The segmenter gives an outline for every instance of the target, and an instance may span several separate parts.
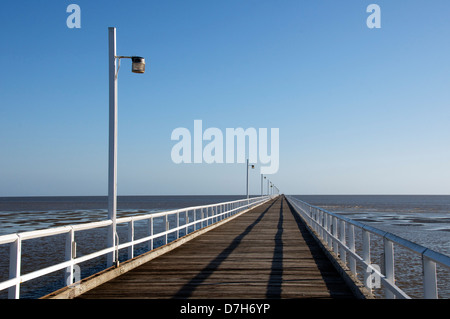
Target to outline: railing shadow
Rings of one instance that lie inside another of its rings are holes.
[[[279,219],[277,227],[277,232],[274,239],[275,241],[275,245],[273,253],[271,271],[268,283],[266,294],[266,298],[272,298],[277,299],[281,298],[283,277],[283,243],[282,239],[283,229],[283,199],[281,199],[281,204],[279,214]]]
[[[260,222],[266,213],[267,213],[277,200],[276,200],[271,203],[267,207],[258,217],[255,221],[251,224],[239,235],[232,241],[228,247],[227,247],[206,266],[193,278],[175,293],[172,299],[178,299],[187,298],[191,297],[194,291],[206,280],[212,275],[227,258],[240,244],[246,235],[250,233],[255,226]]]
[[[330,298],[347,298],[352,295],[350,288],[344,283],[343,278],[341,283],[336,281],[336,277],[341,278],[337,271],[328,259],[307,228],[303,221],[299,215],[289,202],[290,201],[285,200],[296,222],[298,228],[303,238],[309,249],[318,268],[323,279],[330,294]]]

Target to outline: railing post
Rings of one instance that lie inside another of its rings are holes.
[[[362,230],[363,234],[363,260],[365,264],[366,269],[364,273],[364,283],[365,287],[369,289],[371,292],[372,286],[369,282],[371,271],[370,273],[368,272],[369,268],[367,266],[371,264],[370,249],[370,233],[364,229]]]
[[[188,225],[190,221],[189,215],[189,211],[186,211],[185,214],[186,217],[185,222],[186,227],[185,228],[185,235],[189,234],[188,233],[188,227],[189,227]],[[195,210],[193,210],[194,215],[195,214]]]
[[[324,234],[323,238],[326,243],[328,243],[328,214],[324,213],[324,218],[323,220],[324,224],[323,226],[324,230]]]
[[[350,224],[349,227],[349,248],[351,252],[355,253],[355,236],[354,225]],[[356,276],[356,261],[354,257],[352,256],[350,256],[349,261],[349,267],[352,273]]]
[[[337,256],[338,254],[338,243],[336,239],[338,238],[338,226],[337,217],[333,217],[332,219],[333,231],[333,251],[334,251]]]
[[[332,238],[332,217],[331,215],[327,215],[328,220],[327,225],[328,229],[327,229],[329,234],[328,237],[328,244],[331,250],[332,248],[333,241]]]
[[[176,224],[177,232],[177,240],[179,237],[179,223],[180,213],[178,210],[176,214],[177,220]],[[186,218],[187,216],[187,212],[185,212]]]
[[[316,214],[316,231],[319,235],[321,232],[321,226],[320,221],[321,211],[317,209]]]
[[[153,236],[154,232],[154,226],[153,217],[150,217],[147,221],[148,232],[148,236]],[[149,251],[153,250],[154,246],[153,238],[151,238],[148,242],[148,249]]]
[[[383,239],[384,243],[384,269],[386,280],[392,284],[395,284],[394,267],[394,247],[393,242],[389,240],[386,238]],[[385,295],[386,299],[393,299],[396,297],[395,296],[389,289],[385,288]]]
[[[427,257],[423,255],[422,254],[423,272],[423,281],[424,295],[424,299],[437,299],[438,297],[437,286],[436,267],[436,263],[431,260]]]
[[[170,228],[169,220],[168,219],[168,215],[165,215],[165,244],[168,244],[168,232]]]
[[[132,243],[134,240],[134,223],[133,218],[128,224],[128,236],[127,240]],[[130,244],[132,245],[128,247],[128,258],[130,259],[134,258],[134,244]]]
[[[196,223],[197,219],[197,209],[194,209],[193,211],[194,217],[193,215],[194,219],[194,231],[198,230],[197,229],[197,221]]]
[[[323,211],[320,211],[319,215],[320,229],[320,235],[323,240],[324,238],[324,230],[325,224],[324,219],[324,215]]]
[[[72,260],[75,256],[75,247],[74,235],[74,231],[72,227],[69,232],[66,234],[65,249],[65,261],[67,261]],[[72,263],[71,265],[66,268],[65,277],[65,282],[67,286],[73,284],[73,278],[74,267]]]
[[[317,211],[314,207],[312,210],[311,223],[311,228],[317,232],[317,223],[316,225],[317,217]]]
[[[10,244],[10,258],[9,275],[9,279],[12,279],[20,277],[21,267],[21,239],[18,235],[16,240]],[[8,289],[8,299],[19,299],[20,295],[20,280],[16,284]]]
[[[346,249],[345,251],[344,247],[346,244],[346,224],[344,220],[340,220],[340,224],[339,239],[341,243],[340,250],[339,255],[340,253],[340,257],[343,263],[346,264],[347,258],[346,253]]]

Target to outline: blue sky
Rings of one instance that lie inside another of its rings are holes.
[[[131,74],[129,61],[123,60],[119,75],[118,195],[203,194],[245,194],[245,164],[174,164],[171,159],[171,132],[179,126],[193,130],[194,119],[202,119],[205,127],[230,128],[280,128],[280,169],[270,178],[285,194],[450,194],[450,19],[450,2],[446,0],[349,1],[253,0],[202,1],[198,0],[134,1],[129,4],[123,1],[51,0],[35,1],[3,0],[0,12],[0,196],[106,195],[108,154],[108,26],[117,27],[117,54],[138,55],[146,57],[147,71],[144,75]],[[68,29],[66,7],[73,2],[81,7],[81,29]],[[368,29],[366,7],[373,2],[381,7],[381,29]],[[260,189],[260,175],[257,169],[250,172],[250,192],[257,194]]]

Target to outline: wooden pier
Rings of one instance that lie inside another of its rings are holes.
[[[313,238],[295,212],[291,210],[284,196],[280,196],[204,234],[173,250],[95,288],[77,297],[82,299],[125,298],[139,299],[144,298],[178,299],[183,298],[265,298],[269,299],[290,298],[354,298],[354,295]]]

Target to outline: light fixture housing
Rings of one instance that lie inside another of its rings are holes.
[[[133,56],[132,58],[131,56],[132,62],[132,72],[135,73],[141,74],[145,73],[145,58],[141,57]]]

